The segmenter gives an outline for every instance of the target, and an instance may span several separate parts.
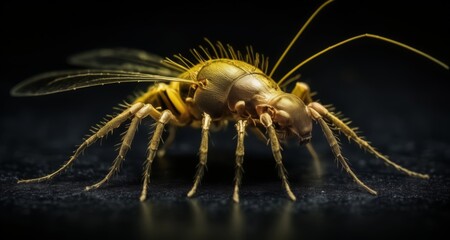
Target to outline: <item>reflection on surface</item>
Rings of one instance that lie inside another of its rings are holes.
[[[293,203],[289,201],[285,201],[276,211],[270,211],[262,214],[256,217],[253,211],[244,207],[247,211],[242,211],[242,203],[236,204],[232,202],[226,203],[221,202],[204,204],[197,199],[188,199],[185,201],[177,203],[178,207],[172,203],[154,202],[145,202],[141,204],[141,220],[139,224],[140,235],[142,239],[170,239],[174,238],[181,239],[246,239],[249,237],[262,237],[262,239],[290,239],[294,237],[294,232],[291,224]],[[186,203],[190,211],[187,215],[177,212],[177,208],[181,209],[186,207]],[[247,213],[252,217],[246,217]],[[267,216],[268,215],[273,215],[273,217]]]
[[[293,202],[286,202],[282,208],[281,207],[279,215],[278,217],[274,223],[274,227],[272,233],[271,231],[272,236],[269,238],[274,239],[287,239],[293,235],[291,220],[292,218],[291,214],[292,212]]]

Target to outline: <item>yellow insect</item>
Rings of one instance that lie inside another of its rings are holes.
[[[76,55],[71,58],[71,63],[88,67],[93,69],[78,71],[73,70],[44,73],[21,82],[10,91],[13,96],[35,96],[49,94],[114,83],[135,82],[152,83],[147,90],[135,98],[133,102],[122,105],[123,109],[109,120],[93,128],[92,134],[84,140],[67,162],[54,172],[38,178],[19,180],[18,183],[32,183],[51,179],[68,168],[86,148],[107,135],[127,121],[131,121],[124,135],[118,154],[106,176],[96,184],[86,187],[86,190],[96,189],[106,182],[117,172],[129,149],[138,126],[143,119],[150,118],[156,121],[154,132],[148,146],[142,191],[140,195],[141,202],[146,199],[152,164],[157,153],[164,154],[170,141],[159,149],[159,144],[164,128],[167,124],[177,127],[189,126],[201,129],[201,141],[199,151],[199,162],[193,185],[187,195],[193,197],[200,183],[207,163],[208,145],[208,137],[210,130],[225,127],[229,121],[235,122],[237,141],[235,156],[236,169],[233,196],[234,202],[239,202],[239,189],[243,175],[244,139],[247,128],[269,141],[283,186],[290,199],[297,200],[290,188],[282,160],[280,141],[294,139],[305,145],[314,159],[318,161],[317,154],[310,142],[313,122],[318,122],[335,157],[357,184],[373,195],[378,193],[361,181],[349,166],[341,151],[333,131],[340,132],[362,148],[396,169],[410,176],[427,179],[428,175],[409,170],[397,164],[381,154],[327,107],[313,100],[308,85],[302,82],[296,82],[293,90],[289,93],[283,91],[288,84],[296,81],[298,77],[292,77],[305,63],[335,48],[358,39],[369,38],[377,39],[409,50],[430,60],[447,69],[447,65],[427,54],[405,44],[382,36],[371,34],[358,35],[332,45],[306,59],[298,64],[277,81],[272,76],[293,45],[320,10],[333,1],[329,0],[321,5],[310,17],[297,33],[278,60],[270,69],[267,58],[248,47],[245,52],[238,51],[228,45],[224,45],[220,42],[214,43],[206,39],[207,44],[191,51],[193,60],[178,54],[170,58],[163,58],[143,51],[127,49],[105,49],[90,51]],[[170,131],[168,139],[173,139],[174,132]]]

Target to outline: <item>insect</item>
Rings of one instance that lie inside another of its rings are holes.
[[[87,70],[73,70],[50,72],[37,75],[18,84],[10,91],[13,96],[36,96],[57,93],[108,84],[130,82],[151,83],[147,90],[139,94],[132,102],[121,105],[121,111],[92,129],[92,134],[83,141],[68,160],[54,172],[41,177],[19,180],[18,183],[33,183],[51,179],[70,167],[85,149],[106,136],[126,122],[130,122],[109,172],[98,182],[85,188],[89,190],[99,188],[117,173],[131,145],[138,126],[143,119],[151,119],[155,120],[154,131],[149,143],[144,169],[142,190],[140,196],[141,201],[146,201],[152,164],[157,154],[164,154],[174,136],[174,131],[169,131],[168,141],[160,148],[160,142],[164,129],[168,125],[176,127],[192,127],[201,129],[201,140],[199,150],[199,162],[192,187],[186,196],[191,197],[195,195],[205,171],[208,153],[208,138],[210,131],[225,127],[228,122],[234,122],[237,135],[235,158],[236,165],[233,196],[234,202],[239,202],[239,190],[243,176],[244,142],[246,131],[250,130],[269,141],[283,188],[291,200],[297,200],[288,183],[287,172],[283,164],[281,145],[282,141],[293,140],[305,145],[312,157],[318,161],[316,152],[311,144],[311,135],[313,123],[317,123],[323,132],[332,152],[337,160],[356,183],[371,194],[377,195],[377,192],[360,180],[350,167],[342,153],[335,133],[341,133],[365,150],[395,169],[410,176],[425,179],[430,177],[426,174],[414,172],[399,165],[379,152],[343,120],[329,108],[314,100],[308,85],[302,82],[297,82],[298,78],[293,75],[305,64],[317,57],[335,48],[359,39],[372,38],[403,48],[428,59],[447,69],[447,65],[432,56],[398,41],[375,34],[361,34],[336,43],[315,54],[298,64],[277,81],[272,76],[293,45],[309,24],[321,10],[333,0],[329,0],[320,5],[297,33],[278,60],[270,69],[268,59],[248,46],[245,52],[238,51],[228,45],[206,39],[206,45],[191,50],[191,59],[179,54],[169,58],[163,58],[143,51],[131,49],[104,49],[89,51],[73,56],[70,63],[87,67]],[[292,92],[283,91],[287,85],[295,82]]]

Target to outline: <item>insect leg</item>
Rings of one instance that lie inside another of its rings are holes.
[[[260,116],[260,120],[262,124],[266,127],[271,145],[272,152],[276,162],[278,170],[279,175],[283,183],[283,185],[287,193],[291,200],[295,201],[296,199],[295,195],[293,193],[290,188],[287,178],[287,172],[282,162],[281,148],[278,139],[276,135],[276,132],[272,124],[272,120],[269,114],[267,113],[262,113]]]
[[[30,179],[19,180],[18,183],[27,183],[38,182],[46,180],[49,180],[62,172],[70,166],[85,149],[94,143],[99,139],[103,138],[108,134],[114,130],[112,129],[118,128],[122,123],[135,114],[145,105],[142,103],[135,103],[121,113],[116,116],[106,123],[101,127],[92,135],[86,139],[84,141],[75,151],[74,153],[67,162],[63,164],[60,168],[52,173],[42,177]]]
[[[305,83],[301,82],[296,82],[295,86],[294,87],[291,92],[293,94],[299,97],[306,105],[312,102],[312,95],[314,94],[311,94],[309,86]]]
[[[233,199],[235,202],[239,202],[239,188],[241,183],[243,172],[243,166],[242,168],[244,157],[244,143],[245,129],[247,124],[247,120],[240,120],[236,123],[237,137],[236,158],[235,182],[235,183],[233,195]]]
[[[208,137],[210,124],[211,122],[211,118],[208,114],[204,113],[202,121],[202,133],[201,142],[199,150],[199,163],[197,167],[197,171],[195,177],[194,184],[190,191],[189,191],[187,195],[188,197],[192,197],[196,192],[198,186],[204,174],[204,170],[207,162],[208,142]]]
[[[355,181],[358,184],[368,191],[370,193],[374,195],[378,193],[363,183],[356,175],[351,169],[348,164],[346,159],[343,156],[341,152],[339,144],[331,129],[319,113],[312,107],[309,108],[312,118],[315,120],[319,123],[323,131],[332,151],[334,155],[342,165],[346,171]]]
[[[174,117],[170,110],[166,110],[161,113],[161,115],[156,124],[156,127],[148,147],[148,153],[145,166],[143,186],[140,198],[140,201],[145,201],[147,194],[148,185],[150,181],[151,166],[155,156],[157,152],[161,137],[165,126],[169,121],[174,119]]]
[[[350,139],[357,143],[359,146],[383,161],[387,164],[393,167],[397,170],[411,176],[425,179],[429,179],[429,175],[415,172],[407,169],[397,164],[389,159],[385,156],[380,153],[366,141],[360,137],[346,124],[338,118],[332,114],[324,107],[320,104],[315,102],[308,105],[312,108],[316,110],[319,114],[323,116],[335,125],[336,125],[339,130],[343,133]]]
[[[85,188],[88,191],[92,189],[97,189],[111,178],[115,173],[119,171],[121,165],[124,160],[127,153],[130,148],[138,126],[141,120],[148,115],[148,109],[151,107],[148,103],[135,114],[127,130],[125,135],[123,136],[122,143],[120,147],[119,152],[117,156],[114,160],[112,165],[108,173],[102,180],[97,183],[92,185]]]
[[[157,151],[157,156],[161,158],[165,156],[167,149],[171,146],[175,139],[176,133],[176,126],[172,125],[170,125],[168,131],[168,135],[164,142],[162,147]]]

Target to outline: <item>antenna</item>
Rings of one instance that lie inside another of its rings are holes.
[[[321,10],[327,5],[333,1],[334,0],[329,0],[321,5],[309,18],[307,21],[297,33],[295,37],[293,38],[288,46],[285,50],[272,69],[269,75],[269,77],[272,77],[275,71],[286,55],[290,50],[299,37],[310,23]]]

